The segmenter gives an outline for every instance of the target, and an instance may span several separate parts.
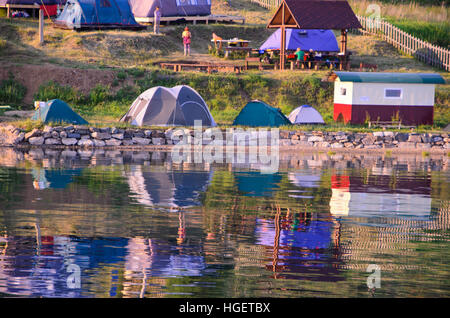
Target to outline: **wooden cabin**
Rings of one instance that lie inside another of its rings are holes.
[[[445,84],[445,80],[438,74],[428,73],[390,73],[368,72],[344,72],[336,71],[329,79],[334,82],[334,120],[354,124],[362,124],[372,121],[392,122],[399,121],[403,125],[432,125],[436,84]]]

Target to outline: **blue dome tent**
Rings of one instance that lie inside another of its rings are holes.
[[[68,0],[63,10],[54,22],[55,27],[78,30],[89,29],[121,28],[138,30],[146,28],[145,26],[141,26],[136,22],[131,10],[128,0]]]

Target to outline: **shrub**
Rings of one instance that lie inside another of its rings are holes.
[[[126,79],[128,75],[127,74],[125,71],[119,71],[117,74],[117,79],[122,81]]]
[[[89,95],[89,99],[91,104],[94,105],[96,105],[106,101],[108,98],[108,88],[100,84],[97,85],[97,86],[92,89]]]
[[[34,100],[40,100],[45,101],[55,99],[59,99],[69,103],[78,103],[82,102],[85,98],[83,94],[69,86],[65,86],[53,81],[49,81],[47,84],[43,84],[39,87],[37,92],[34,96]]]
[[[10,71],[9,78],[0,82],[0,102],[6,103],[17,104],[21,103],[27,91],[25,86],[15,80],[13,75]]]

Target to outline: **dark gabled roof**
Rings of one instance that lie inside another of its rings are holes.
[[[434,84],[445,84],[445,81],[441,75],[433,73],[394,73],[360,72],[344,72],[336,71],[335,73],[339,80],[343,82],[349,82],[392,83],[411,83]]]
[[[346,0],[284,0],[280,5],[275,14],[272,18],[267,27],[280,27],[282,20],[282,8],[286,4],[284,22],[287,26],[305,29],[343,29],[362,28],[361,24]]]

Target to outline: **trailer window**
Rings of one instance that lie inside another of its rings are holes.
[[[347,95],[346,94],[346,88],[341,87],[340,90],[340,94],[343,96]]]
[[[385,98],[391,98],[398,99],[402,98],[402,89],[394,89],[386,88],[385,91]]]

